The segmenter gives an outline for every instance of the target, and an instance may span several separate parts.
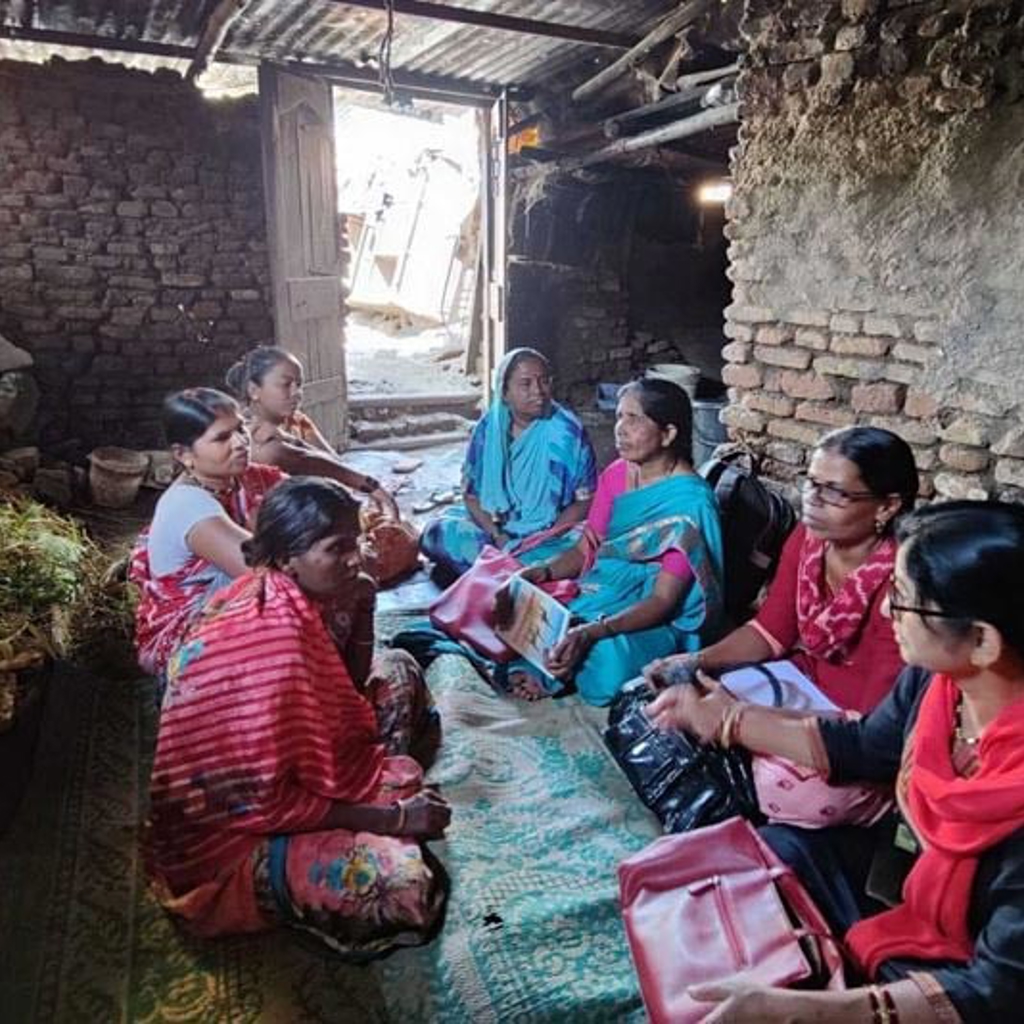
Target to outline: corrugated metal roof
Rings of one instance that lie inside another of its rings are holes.
[[[395,16],[392,61],[394,70],[481,86],[533,86],[575,70],[579,79],[615,58],[622,50],[498,29],[399,14]],[[377,54],[386,23],[384,11],[352,6],[333,0],[250,0],[224,37],[220,52],[236,59],[302,60],[320,64],[362,65]],[[0,0],[0,22],[5,28],[64,33],[126,43],[154,43],[195,49],[217,0]],[[619,33],[637,40],[677,4],[679,0],[452,0],[446,6]]]

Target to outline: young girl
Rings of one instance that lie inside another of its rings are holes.
[[[395,499],[375,478],[347,468],[310,418],[300,411],[303,381],[303,369],[297,358],[280,347],[260,346],[250,351],[230,368],[226,375],[226,384],[246,406],[254,459],[264,464],[276,466],[289,474],[310,474],[335,480],[354,490],[368,495],[386,517],[399,520],[399,512]]]

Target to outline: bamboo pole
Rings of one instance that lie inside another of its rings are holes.
[[[576,88],[572,94],[572,102],[581,102],[594,96],[609,84],[643,59],[656,47],[712,8],[720,0],[691,0],[667,17],[637,44],[599,73]]]

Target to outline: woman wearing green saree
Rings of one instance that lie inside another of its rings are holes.
[[[520,660],[499,668],[496,679],[516,695],[531,699],[556,694],[572,681],[586,702],[602,705],[611,701],[625,682],[639,674],[654,653],[699,649],[718,627],[722,606],[722,546],[718,515],[711,487],[695,473],[691,461],[692,413],[687,395],[676,385],[663,380],[644,379],[625,386],[619,393],[615,432],[619,458],[603,471],[585,526],[515,554],[527,567],[521,575],[535,584],[564,579],[578,579],[579,594],[568,603],[577,622],[548,654],[544,673]]]

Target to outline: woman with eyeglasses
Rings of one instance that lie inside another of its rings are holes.
[[[913,508],[919,482],[912,450],[898,435],[884,429],[856,426],[825,434],[814,450],[802,486],[802,522],[788,538],[764,602],[754,618],[696,654],[681,654],[651,662],[644,674],[656,689],[672,683],[675,673],[698,667],[706,671],[725,670],[731,666],[788,658],[840,708],[866,713],[888,693],[903,663],[889,622],[880,611],[895,559],[894,527],[899,517]]]
[[[708,1022],[816,1020],[912,1023],[927,1021],[1019,1021],[1024,998],[1024,603],[1018,598],[1024,570],[1024,508],[1013,504],[964,501],[936,505],[913,512],[899,527],[900,548],[883,603],[907,665],[887,699],[861,720],[793,715],[739,703],[709,675],[700,672],[697,686],[675,686],[655,699],[651,713],[662,728],[683,728],[710,742],[724,738],[758,753],[781,756],[827,773],[830,781],[863,780],[895,784],[900,815],[872,829],[847,826],[810,830],[772,824],[762,834],[796,871],[848,951],[859,987],[840,992],[800,992],[755,986],[736,980],[698,987],[691,994],[710,1003]]]
[[[547,359],[533,348],[518,348],[509,352],[495,370],[491,404],[472,432],[463,468],[463,504],[450,507],[425,525],[420,549],[441,568],[443,574],[453,578],[468,570],[486,544],[508,550],[524,538],[552,527],[578,523],[586,516],[596,486],[596,465],[593,449],[582,423],[570,410],[552,400],[551,369]]]

